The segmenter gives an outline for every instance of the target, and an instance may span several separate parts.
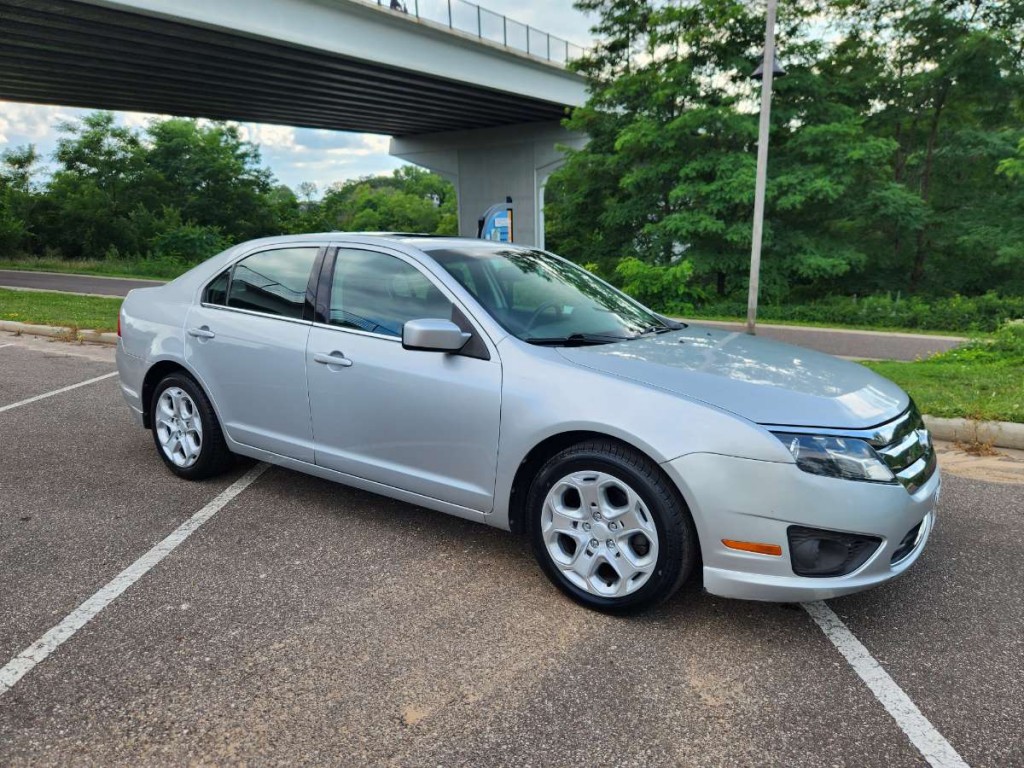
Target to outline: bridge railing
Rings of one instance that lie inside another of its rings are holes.
[[[379,6],[397,13],[405,13],[419,19],[511,49],[555,64],[564,65],[583,56],[586,49],[568,41],[484,8],[466,0],[401,0],[399,8],[394,8],[391,0],[357,0],[361,2]]]

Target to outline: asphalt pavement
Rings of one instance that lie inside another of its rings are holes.
[[[616,619],[576,607],[545,581],[525,541],[504,532],[272,467],[0,696],[0,764],[5,766],[202,764],[659,766],[664,765],[923,766],[923,754],[802,608],[711,598],[695,582],[653,613]],[[177,480],[161,465],[150,434],[133,424],[113,376],[18,406],[25,400],[113,372],[111,350],[1,335],[0,349],[0,667],[29,646],[254,466],[244,462],[229,476],[198,484]],[[1024,594],[1022,580],[1024,461],[1002,456],[1010,482],[987,482],[986,460],[959,456],[946,476],[938,525],[922,558],[904,577],[877,589],[828,604],[967,765],[1024,765]]]
[[[105,277],[99,276],[13,270],[0,270],[0,287],[21,289],[42,290],[119,297],[124,297],[131,289],[161,285],[162,281]]]

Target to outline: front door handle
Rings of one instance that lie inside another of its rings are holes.
[[[329,354],[318,353],[313,355],[314,362],[331,366],[346,367],[352,367],[353,361],[347,358],[340,352],[333,352]]]
[[[191,328],[187,331],[190,336],[207,339],[215,338],[216,334],[207,327],[205,326],[198,328]]]

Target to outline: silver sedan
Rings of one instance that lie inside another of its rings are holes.
[[[728,331],[686,325],[661,317],[569,261],[539,250],[476,240],[330,233],[265,239],[232,247],[164,286],[131,291],[121,308],[118,364],[123,395],[171,472],[193,481],[228,470],[234,455],[246,456],[530,536],[540,566],[555,585],[584,605],[608,611],[637,610],[668,598],[699,568],[706,591],[749,600],[798,601],[835,597],[880,584],[902,573],[918,558],[934,524],[940,478],[929,437],[911,400],[898,387],[861,366],[803,349]]]

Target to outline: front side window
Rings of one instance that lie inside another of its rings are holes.
[[[452,304],[438,288],[419,270],[398,258],[379,252],[354,249],[340,249],[337,256],[332,283],[329,322],[333,325],[401,338],[404,322],[419,319],[452,319]]]
[[[636,338],[647,333],[670,330],[671,326],[654,313],[574,264],[541,251],[511,247],[503,248],[467,246],[463,248],[428,250],[429,254],[457,281],[508,331],[523,340],[535,343],[604,343]]]
[[[314,246],[263,251],[244,258],[235,265],[228,290],[227,305],[233,308],[249,310],[294,319],[302,319],[307,298],[307,286],[318,248]]]

